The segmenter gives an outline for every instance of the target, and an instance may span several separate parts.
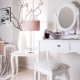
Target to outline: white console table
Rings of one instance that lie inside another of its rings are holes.
[[[17,51],[15,51],[11,53],[11,61],[12,73],[12,80],[13,80],[14,74],[14,64],[15,66],[14,61],[14,56],[16,60],[16,76],[18,73],[18,57],[26,57],[31,56],[29,57],[34,56],[36,57],[36,52],[34,53],[23,52]]]
[[[40,58],[40,54],[39,54],[41,51],[47,51],[48,54],[48,51],[53,51],[53,52],[60,52],[60,53],[70,53],[70,52],[76,52],[77,53],[80,54],[80,40],[40,40],[40,41],[38,41],[38,56],[37,59],[39,61]],[[47,55],[49,55],[47,54]],[[48,58],[48,57],[47,58]]]

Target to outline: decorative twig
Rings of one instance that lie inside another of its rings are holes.
[[[31,14],[32,11],[30,11],[26,16],[24,20],[24,21],[21,22],[20,25],[24,22],[29,14]]]
[[[43,5],[42,1],[40,0],[41,2],[37,8],[35,8],[32,12],[34,13],[38,8],[40,11],[38,15],[36,15],[36,18],[41,12],[41,10],[39,9],[41,5]],[[32,16],[35,16],[33,15],[31,15],[29,19],[31,19]],[[33,18],[35,21],[35,17]]]
[[[37,18],[37,16],[39,16],[41,12],[40,7],[41,7],[41,5],[43,5],[42,1],[40,0],[39,6],[35,8],[33,11],[31,7],[31,10],[29,10],[28,6],[29,4],[23,0],[22,0],[22,3],[21,0],[19,0],[19,8],[20,8],[20,11],[19,11],[19,19],[17,19],[12,12],[9,14],[8,15],[11,16],[11,18],[13,18],[17,22],[17,25],[11,20],[14,26],[16,27],[17,29],[22,30],[22,27],[21,26],[23,22],[28,18],[28,16],[31,16],[29,17],[29,20],[33,20],[34,19],[35,20]],[[25,19],[23,20],[23,18],[20,20],[21,9],[23,9],[24,7],[26,7],[26,12],[27,12],[27,14],[25,14]],[[36,12],[36,10],[39,10],[39,13],[35,15],[32,14]],[[32,19],[32,18],[34,18]],[[33,15],[33,16],[32,15]],[[34,17],[33,17],[34,16]]]

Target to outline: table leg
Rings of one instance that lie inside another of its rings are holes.
[[[18,56],[16,56],[16,76],[18,73]]]
[[[14,76],[14,59],[13,61],[14,57],[15,56],[11,56],[11,62],[12,74],[12,80]]]

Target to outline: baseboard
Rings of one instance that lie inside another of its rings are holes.
[[[29,69],[34,70],[34,67],[30,66],[26,66],[26,65],[19,64],[19,67],[21,67]]]

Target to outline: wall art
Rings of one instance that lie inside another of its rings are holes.
[[[4,8],[0,9],[0,24],[6,24],[6,23],[11,21],[11,7],[6,7],[8,8]]]

